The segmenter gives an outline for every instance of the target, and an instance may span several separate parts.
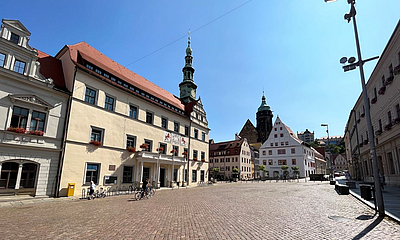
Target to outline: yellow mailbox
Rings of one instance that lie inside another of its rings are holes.
[[[68,198],[70,196],[74,196],[75,184],[76,183],[68,183],[68,190],[67,194]]]

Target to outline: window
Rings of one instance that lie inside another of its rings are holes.
[[[127,149],[128,147],[132,147],[136,148],[136,137],[132,136],[129,136],[128,134],[126,144]]]
[[[46,115],[47,114],[36,111],[33,111],[32,114],[32,116],[30,124],[30,130],[35,130],[44,131],[44,126]]]
[[[278,142],[275,142],[275,146],[278,146]]]
[[[280,130],[282,130],[282,127],[280,127]]]
[[[383,132],[382,131],[382,123],[380,118],[378,121],[379,127],[379,131]]]
[[[264,154],[262,155],[266,155],[266,151],[264,149],[262,153]]]
[[[144,143],[148,146],[147,150],[148,152],[152,152],[152,141],[150,140],[146,140],[145,138]]]
[[[0,67],[4,67],[5,59],[5,54],[0,53]]]
[[[196,128],[194,131],[194,138],[198,139],[198,131]]]
[[[205,141],[205,132],[202,132],[202,141]]]
[[[394,72],[392,64],[391,63],[389,67],[388,70],[389,68],[390,77],[393,77],[394,76]]]
[[[166,154],[167,148],[167,144],[161,143],[159,143],[159,151],[160,149],[161,148],[164,150],[160,151],[159,152],[159,153],[164,154]]]
[[[175,151],[174,155],[176,156],[180,156],[178,155],[179,153],[179,146],[173,146],[173,150],[175,150]]]
[[[286,140],[285,145],[289,145],[289,142],[287,141]]]
[[[284,149],[278,149],[278,154],[286,154],[286,150]]]
[[[114,98],[110,97],[111,96],[106,96],[105,103],[105,109],[109,110],[110,111],[114,111]]]
[[[13,108],[13,112],[11,120],[11,127],[15,127],[22,128],[26,129],[27,122],[29,111],[28,109],[22,108],[15,106]]]
[[[86,88],[85,99],[85,101],[91,104],[95,104],[96,96],[96,91],[92,89],[88,88]]]
[[[146,111],[146,123],[153,124],[153,113]]]
[[[283,137],[284,136],[282,132],[280,135],[280,137]]]
[[[198,157],[198,151],[197,150],[193,150],[193,159],[197,159]]]
[[[161,120],[161,127],[165,129],[168,129],[168,119],[164,117],[162,117]]]
[[[400,118],[400,106],[398,103],[396,106],[396,110],[397,116],[395,117]]]
[[[267,163],[267,161],[265,160],[263,160],[263,165],[266,165]]]
[[[101,129],[95,128],[92,127],[91,137],[91,141],[97,141],[102,142],[102,138],[103,132]]]
[[[388,118],[388,122],[387,120],[388,124],[389,124],[393,123],[392,122],[391,110],[390,112],[389,110],[387,114]]]
[[[294,154],[295,154],[295,148],[291,148],[291,153]]]
[[[124,166],[123,171],[123,183],[132,183],[133,181],[133,167],[128,166]]]
[[[137,119],[138,108],[135,106],[130,105],[129,117],[136,119]]]
[[[197,182],[197,170],[192,170],[192,182]]]
[[[296,165],[296,159],[292,159],[292,165]]]
[[[189,156],[188,148],[184,148],[184,152],[186,152],[188,156],[186,157],[190,157]]]
[[[95,184],[99,184],[99,176],[100,164],[89,164],[89,162],[86,166],[85,183],[85,185],[89,185],[91,182],[92,180]]]
[[[178,133],[179,133],[180,124],[178,122],[174,122],[174,131]]]
[[[276,134],[274,134],[274,138],[277,138],[279,136]]]
[[[14,71],[19,73],[22,74],[24,73],[25,67],[25,62],[21,61],[16,59],[14,65]]]
[[[213,163],[213,159],[210,159],[210,163]]]
[[[281,146],[284,146],[284,142],[281,142]]]
[[[185,136],[188,136],[189,134],[189,127],[187,126],[185,126]]]
[[[271,143],[270,142],[270,146],[273,146],[275,144]]]
[[[218,163],[218,159],[215,159],[215,163]]]
[[[11,36],[10,41],[15,43],[16,44],[20,43],[19,42],[20,36],[16,34],[12,33],[11,32]]]
[[[271,159],[269,159],[268,162],[269,165],[273,165],[273,160]]]
[[[278,165],[287,165],[287,161],[285,160],[278,160]]]
[[[269,150],[269,155],[272,155],[272,150]]]
[[[201,152],[201,160],[205,160],[205,152]]]
[[[221,163],[225,161],[224,157],[223,159],[222,157],[220,160]]]

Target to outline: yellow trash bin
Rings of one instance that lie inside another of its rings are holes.
[[[68,190],[67,194],[68,198],[70,196],[74,196],[75,184],[76,183],[68,183]]]

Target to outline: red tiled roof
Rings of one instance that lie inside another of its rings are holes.
[[[182,110],[185,110],[185,108],[181,101],[171,93],[165,90],[146,79],[121,65],[106,56],[85,42],[81,42],[73,45],[67,45],[70,52],[71,59],[76,63],[78,56],[78,51],[82,58],[125,81],[149,93],[169,103]]]
[[[222,142],[211,144],[210,145],[210,151],[220,150],[232,148],[240,148],[241,144],[243,143],[244,139],[239,139],[241,140],[237,140]]]
[[[66,88],[65,81],[63,73],[61,61],[41,51],[36,49],[38,53],[38,62],[40,62],[40,72],[44,77],[53,79],[54,83],[54,84],[58,89],[67,90]]]

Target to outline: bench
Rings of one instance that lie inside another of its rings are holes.
[[[354,181],[347,181],[345,182],[348,187],[349,185],[349,188],[355,189],[356,187],[356,182]]]
[[[341,184],[336,184],[335,186],[335,190],[341,195],[348,195],[349,193],[349,186]]]

